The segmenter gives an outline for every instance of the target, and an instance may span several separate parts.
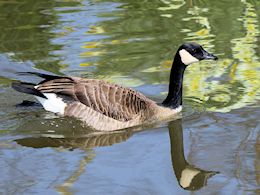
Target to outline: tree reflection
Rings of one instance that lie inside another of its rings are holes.
[[[0,1],[0,23],[1,27],[0,36],[0,51],[3,53],[8,53],[11,57],[20,61],[32,61],[37,68],[46,70],[58,73],[60,68],[59,63],[59,58],[53,54],[53,51],[61,49],[61,45],[53,44],[52,39],[56,36],[53,32],[53,30],[60,22],[55,8],[58,6],[77,5],[77,2],[58,2],[50,0],[43,1],[25,0],[21,0],[17,1]]]

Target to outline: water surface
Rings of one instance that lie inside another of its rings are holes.
[[[222,1],[164,0],[151,2],[131,0],[108,1],[104,0],[36,1],[29,0],[7,1],[0,0],[0,94],[0,193],[5,194],[136,194],[219,194],[258,194],[260,190],[260,124],[259,120],[260,84],[260,49],[259,45],[260,5],[258,1],[240,0]],[[140,131],[127,130],[106,134],[91,131],[83,126],[79,121],[67,118],[60,118],[43,110],[39,105],[25,106],[16,106],[24,100],[34,101],[33,97],[11,90],[10,85],[13,80],[22,80],[32,82],[40,81],[33,77],[20,77],[14,73],[21,71],[37,71],[101,79],[135,88],[156,101],[162,101],[167,93],[169,73],[174,53],[180,43],[194,41],[203,45],[206,49],[220,57],[217,62],[203,62],[190,66],[185,73],[184,86],[184,104],[183,119],[150,127],[145,127]],[[191,174],[199,174],[192,180],[180,178],[186,169]]]

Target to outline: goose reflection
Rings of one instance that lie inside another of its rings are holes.
[[[209,178],[217,173],[213,171],[208,171],[197,168],[193,165],[189,164],[186,160],[184,154],[183,138],[182,119],[178,119],[178,120],[170,122],[168,126],[169,130],[172,163],[174,172],[178,182],[181,187],[185,190],[195,191],[201,188],[206,185]],[[131,137],[135,131],[133,130],[127,130],[123,131],[118,131],[107,133],[92,132],[82,136],[78,137],[62,137],[58,136],[40,137],[31,137],[23,138],[15,140],[18,144],[23,146],[36,148],[51,147],[61,147],[69,149],[79,148],[85,150],[96,147],[108,146],[125,141]]]
[[[72,149],[76,148],[85,149],[97,147],[108,146],[125,141],[132,135],[132,131],[123,131],[119,132],[116,132],[103,134],[93,132],[86,135],[86,136],[74,138],[72,137],[65,138],[67,137],[62,138],[53,136],[51,137],[31,137],[19,139],[15,140],[18,144],[23,146],[37,148],[51,147],[55,148],[56,147],[60,147]]]
[[[183,189],[193,191],[197,190],[201,188],[207,184],[207,180],[212,176],[218,173],[213,171],[208,171],[197,168],[193,165],[189,164],[186,160],[184,155],[183,134],[182,123],[182,119],[178,119],[178,120],[170,122],[168,128],[169,126],[169,133],[171,145],[171,155],[174,172],[179,184]]]

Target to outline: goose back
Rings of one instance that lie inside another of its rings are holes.
[[[98,130],[108,123],[114,123],[117,129],[135,125],[140,121],[150,118],[153,114],[153,107],[157,106],[155,102],[147,98],[142,94],[132,89],[123,87],[119,85],[106,82],[101,80],[91,79],[85,79],[74,77],[69,78],[65,77],[41,82],[36,88],[38,90],[42,93],[53,93],[63,98],[67,103],[65,110],[64,115],[71,116],[82,119],[92,126],[96,123],[100,122]]]

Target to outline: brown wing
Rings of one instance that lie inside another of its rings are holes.
[[[92,79],[68,78],[61,78],[43,82],[39,85],[37,89],[44,93],[54,93],[64,95],[70,97],[74,100],[79,101],[85,105],[107,116],[120,121],[128,121],[132,119],[140,113],[148,108],[153,101],[147,98],[143,95],[137,91],[114,84],[109,83],[104,81]]]

